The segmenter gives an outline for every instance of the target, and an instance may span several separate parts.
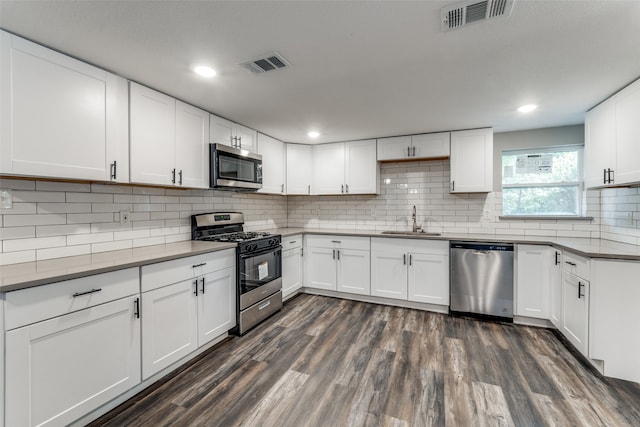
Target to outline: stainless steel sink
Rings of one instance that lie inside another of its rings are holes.
[[[402,235],[419,236],[439,236],[442,234],[440,233],[430,232],[418,231],[414,232],[410,231],[384,231],[380,234]]]

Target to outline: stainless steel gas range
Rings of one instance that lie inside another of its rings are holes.
[[[237,242],[236,256],[237,310],[237,326],[232,332],[242,335],[259,323],[282,308],[282,281],[281,236],[262,232],[247,232],[243,231],[244,217],[242,213],[234,212],[215,212],[191,216],[192,239],[202,241]]]

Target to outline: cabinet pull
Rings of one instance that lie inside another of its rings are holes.
[[[310,185],[308,185],[308,195],[310,195]]]
[[[198,296],[198,280],[196,280],[198,279],[194,280],[193,285],[194,283],[194,292],[193,292],[195,296]]]
[[[416,155],[416,148],[414,145],[412,148],[412,156],[415,157]]]
[[[569,265],[574,267],[578,265],[577,264],[573,262],[567,261],[564,262]]]
[[[99,292],[103,289],[100,288],[96,288],[88,291],[82,292],[77,292],[72,295],[74,298],[76,297],[94,293]]]
[[[349,188],[348,184],[345,184],[346,192],[347,193],[349,193]]]
[[[452,181],[452,191],[455,191],[455,181]]]
[[[204,276],[201,280],[202,284],[201,292],[204,296],[205,290],[205,279]]]
[[[582,289],[584,286],[584,284],[579,281],[578,284],[578,299],[579,299],[585,295],[582,293]]]
[[[403,254],[403,265],[406,265],[406,254]]]
[[[284,184],[281,184],[281,193],[284,193]]]
[[[290,241],[290,244],[294,244],[298,242],[296,241]]]
[[[608,183],[610,184],[614,183],[614,175],[613,177],[614,171],[610,169],[608,169]]]
[[[178,174],[179,176],[179,185],[182,185],[183,183],[183,172],[181,169]]]
[[[334,243],[339,244],[342,242],[337,240],[332,240],[331,242]]]
[[[336,256],[335,252],[336,252],[334,248],[332,251],[333,255],[333,259],[335,260]]]
[[[337,250],[337,260],[340,260],[340,250]]]
[[[409,258],[409,266],[412,266],[412,256],[410,253]]]
[[[136,298],[134,301],[134,314],[135,318],[140,318],[140,303],[139,298]]]
[[[175,184],[176,180],[176,171],[175,167],[172,171],[172,176],[171,180],[172,184]]]
[[[303,257],[304,249],[305,248],[301,248],[300,256]]]
[[[607,169],[603,169],[603,184],[607,184]]]
[[[236,138],[239,140],[238,141],[238,145],[237,148],[241,148],[242,146],[242,141],[241,136]]]
[[[341,192],[343,195],[345,191],[344,190],[344,184],[342,184],[341,187]]]
[[[558,265],[559,263],[559,256],[560,254],[557,250],[555,253],[555,265]]]
[[[110,164],[110,179],[115,180],[117,175],[117,161],[114,161],[114,162]]]
[[[208,263],[205,262],[203,263],[197,264],[192,266],[192,268],[196,268],[199,267],[204,266]]]
[[[411,155],[411,148],[409,145],[407,148],[407,156],[410,157]]]

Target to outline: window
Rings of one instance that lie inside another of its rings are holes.
[[[582,212],[581,208],[582,152],[582,146],[566,146],[564,147],[548,147],[532,150],[503,151],[502,158],[503,173],[502,177],[503,199],[503,215],[570,216],[579,216]]]

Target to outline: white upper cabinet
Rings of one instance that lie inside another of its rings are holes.
[[[451,177],[450,193],[458,193],[491,192],[493,185],[493,132],[492,128],[451,132],[450,167]]]
[[[209,123],[209,114],[205,111],[176,100],[176,114],[175,165],[178,175],[177,183],[186,187],[201,188],[207,188],[209,183],[208,157]]]
[[[377,160],[381,161],[398,160],[406,160],[449,157],[450,149],[450,132],[443,132],[441,133],[423,134],[397,137],[381,138],[377,140]]]
[[[130,126],[131,182],[169,186],[178,186],[198,188],[208,188],[207,143],[209,136],[209,114],[161,93],[132,82],[130,86]]]
[[[257,192],[272,194],[285,194],[285,152],[284,144],[280,141],[263,134],[258,133],[258,154],[262,155],[262,160],[263,164],[262,169],[263,187]]]
[[[587,113],[585,121],[585,179],[587,188],[592,188],[633,184],[640,182],[640,164],[637,160],[640,156],[640,145],[638,141],[640,133],[640,122],[638,118],[640,114],[640,79],[622,90]]]
[[[286,195],[311,195],[311,190],[313,159],[312,146],[299,144],[286,144]]]
[[[210,142],[222,144],[246,150],[250,152],[257,152],[257,131],[235,123],[223,118],[214,115],[210,115]]]
[[[323,144],[313,146],[313,175],[312,194],[328,195],[335,194],[374,194],[379,192],[379,165],[376,159],[376,140],[363,140],[340,143]]]
[[[375,194],[379,193],[380,180],[379,179],[379,170],[380,166],[376,158],[376,140],[363,140],[361,141],[353,141],[345,143],[345,193],[352,194]]]
[[[610,185],[609,180],[610,171],[613,170],[613,176],[616,170],[615,157],[616,132],[615,121],[616,116],[615,111],[615,104],[612,100],[608,100],[599,105],[587,113],[585,121],[585,183],[588,188],[593,188],[606,186]]]
[[[0,30],[0,173],[4,174],[107,181],[128,182],[128,121],[127,84],[126,80],[87,64]]]
[[[324,195],[339,194],[343,194],[345,181],[344,177],[345,161],[345,150],[344,143],[333,143],[329,144],[313,145],[313,171],[312,194],[320,194]]]

